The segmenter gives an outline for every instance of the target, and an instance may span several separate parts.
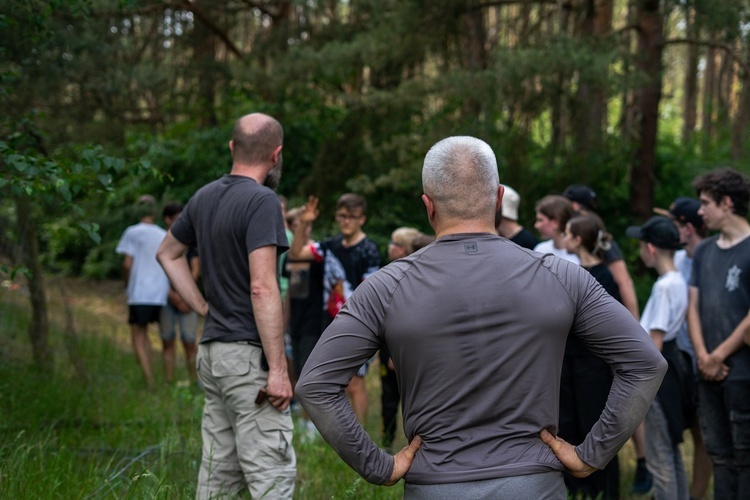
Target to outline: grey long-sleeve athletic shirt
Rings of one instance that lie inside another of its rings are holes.
[[[393,457],[377,447],[357,421],[343,390],[352,376],[385,342],[393,358],[402,397],[405,434],[410,441],[417,434],[424,440],[405,479],[413,484],[435,484],[481,480],[561,470],[563,466],[537,435],[543,428],[555,432],[558,420],[560,373],[567,334],[575,335],[596,354],[612,366],[615,376],[603,415],[577,450],[581,460],[602,469],[632,434],[645,415],[666,372],[666,362],[639,324],[622,305],[612,299],[586,270],[561,259],[523,249],[505,239],[490,234],[461,234],[446,236],[406,258],[394,262],[374,274],[358,288],[323,335],[311,355],[297,385],[298,396],[324,438],[352,468],[372,483],[383,484],[393,471]]]

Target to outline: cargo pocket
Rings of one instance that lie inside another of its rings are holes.
[[[276,455],[275,459],[282,463],[292,460],[292,441],[293,423],[290,415],[280,414],[275,418],[270,418],[263,416],[257,417],[257,425],[262,435],[262,440],[267,445],[268,453]]]
[[[249,373],[251,365],[249,356],[245,357],[231,357],[214,360],[211,365],[211,371],[213,376],[218,378],[232,376],[241,376],[246,375]]]

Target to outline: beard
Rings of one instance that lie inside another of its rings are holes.
[[[273,190],[275,190],[278,186],[280,181],[282,170],[282,162],[280,157],[279,161],[269,173],[266,178],[263,185]]]

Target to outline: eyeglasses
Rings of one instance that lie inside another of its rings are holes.
[[[389,243],[387,244],[403,248],[405,245],[402,244],[394,241],[393,240],[389,240]]]
[[[335,219],[338,221],[353,221],[359,219],[363,217],[363,214],[353,215],[349,214],[337,213],[339,214],[335,214]]]

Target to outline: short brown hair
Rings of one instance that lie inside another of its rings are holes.
[[[748,203],[750,199],[750,183],[745,175],[730,168],[720,168],[704,174],[695,179],[693,183],[697,195],[704,193],[708,195],[718,204],[725,195],[732,200],[734,214],[744,217],[748,212]]]
[[[343,208],[350,212],[352,212],[358,209],[361,209],[363,214],[366,212],[367,205],[365,199],[360,195],[353,193],[347,193],[340,196],[337,202],[336,206],[336,210]]]
[[[549,195],[544,197],[535,204],[535,211],[542,214],[551,220],[558,222],[560,231],[564,231],[565,227],[567,223],[573,215],[573,209],[572,204],[566,197],[559,195]]]

